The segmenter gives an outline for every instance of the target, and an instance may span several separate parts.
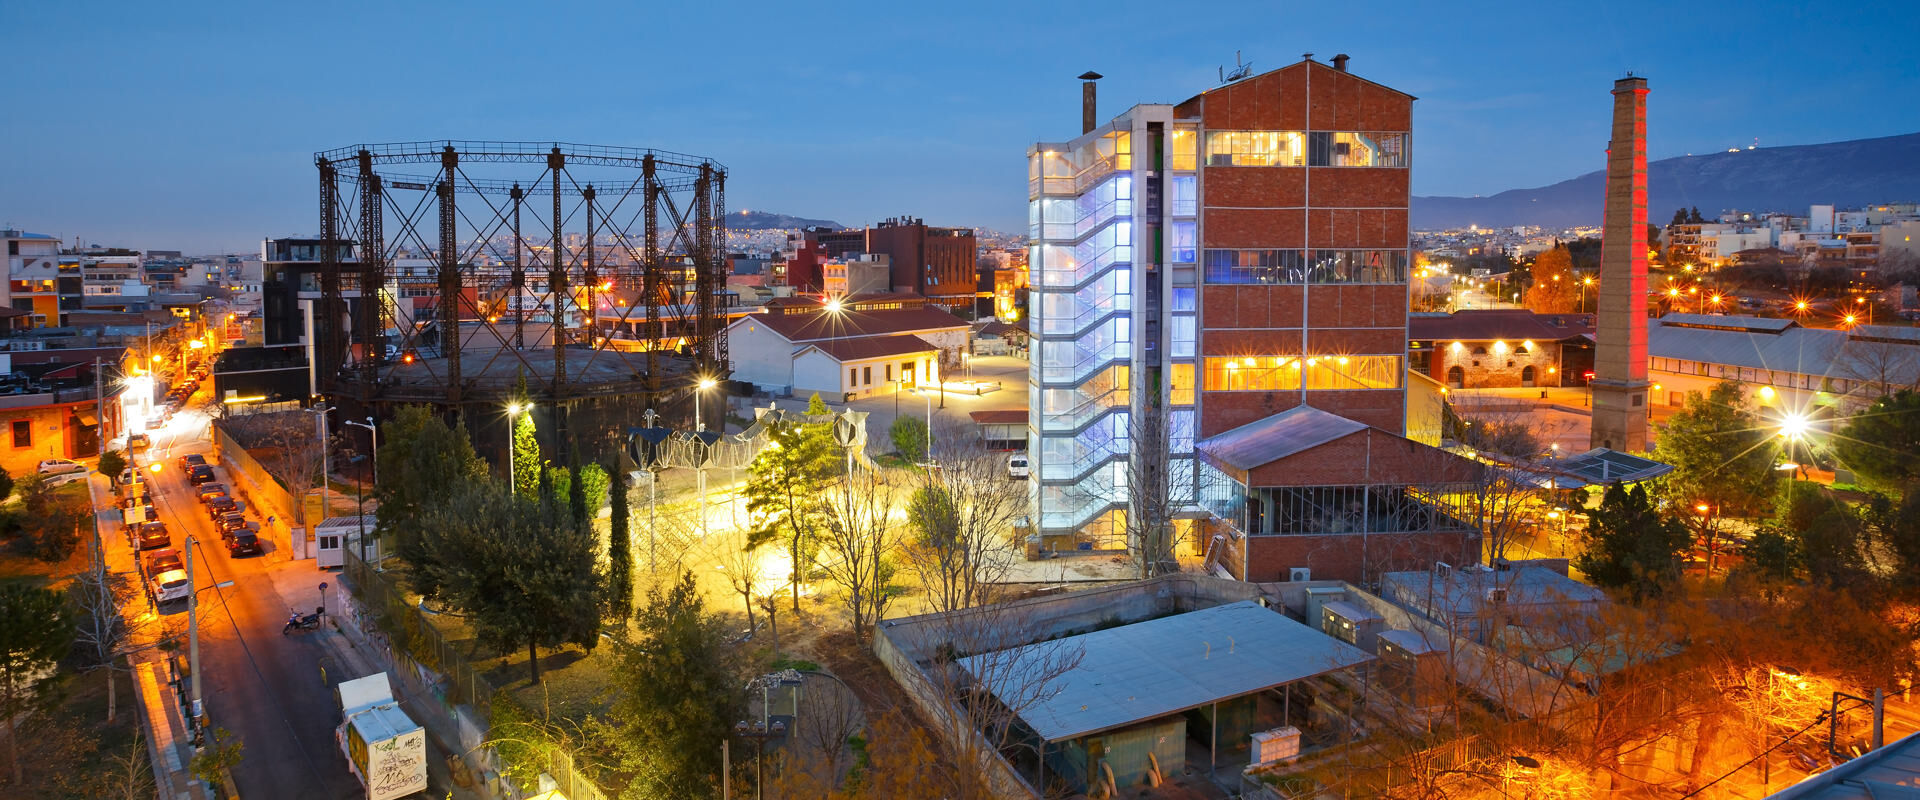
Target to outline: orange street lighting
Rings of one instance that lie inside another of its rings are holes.
[[[1795,304],[1796,310],[1803,311],[1807,310],[1808,306],[1808,302],[1804,301],[1797,301]]]
[[[1695,506],[1695,510],[1703,514],[1706,514],[1710,508],[1707,504],[1702,503]]]
[[[159,462],[155,462],[150,464],[149,468],[152,473],[160,473],[163,469],[163,464]]]

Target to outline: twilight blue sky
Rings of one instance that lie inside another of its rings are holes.
[[[1602,166],[1611,81],[1630,69],[1650,79],[1650,148],[1655,158],[1750,144],[1781,146],[1920,131],[1920,14],[1906,1],[1815,6],[1770,0],[1735,3],[1547,3],[1047,2],[461,2],[109,2],[21,0],[0,14],[16,45],[0,70],[12,100],[0,124],[0,224],[112,245],[202,252],[257,249],[258,239],[316,230],[314,151],[357,143],[445,138],[554,140],[654,147],[709,156],[730,167],[729,205],[860,223],[906,213],[940,224],[1018,229],[1024,224],[1024,146],[1078,133],[1078,73],[1100,70],[1102,119],[1135,102],[1176,102],[1211,86],[1238,49],[1262,72],[1314,54],[1351,53],[1353,72],[1415,95],[1414,193],[1481,194],[1557,181]]]

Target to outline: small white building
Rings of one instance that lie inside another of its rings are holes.
[[[735,379],[753,383],[758,390],[781,394],[821,393],[824,399],[835,401],[888,393],[937,378],[939,363],[957,364],[969,347],[971,328],[967,322],[941,309],[925,307],[923,297],[894,295],[852,296],[829,304],[807,298],[789,298],[770,304],[765,312],[747,315],[727,326]]]

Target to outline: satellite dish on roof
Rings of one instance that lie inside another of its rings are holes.
[[[1228,70],[1223,66],[1219,68],[1221,83],[1230,83],[1247,77],[1251,74],[1252,62],[1241,62],[1241,51],[1236,50],[1236,65],[1232,70]]]

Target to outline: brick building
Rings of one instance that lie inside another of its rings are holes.
[[[885,220],[880,225],[860,230],[832,231],[810,228],[805,231],[805,243],[821,250],[827,258],[844,259],[864,253],[888,256],[891,266],[890,291],[920,294],[931,304],[950,310],[971,309],[977,290],[977,245],[972,229],[932,227],[917,218],[902,217]]]
[[[1210,562],[1243,579],[1335,578],[1364,583],[1389,570],[1478,561],[1478,533],[1445,502],[1478,472],[1472,463],[1406,439],[1409,157],[1412,97],[1348,73],[1343,55],[1331,65],[1309,60],[1217,87],[1178,104],[1141,104],[1103,124],[1086,114],[1082,136],[1030,148],[1032,380],[1038,400],[1029,421],[1034,475],[1032,494],[1040,534],[1098,550],[1132,545],[1126,519],[1140,509],[1142,479],[1162,481],[1187,522],[1176,526]],[[1164,446],[1136,446],[1139,434],[1165,435]]]
[[[1441,313],[1414,313],[1408,318],[1409,368],[1453,389],[1584,386],[1587,372],[1593,370],[1594,320],[1593,314],[1539,314],[1523,309],[1486,309]]]

